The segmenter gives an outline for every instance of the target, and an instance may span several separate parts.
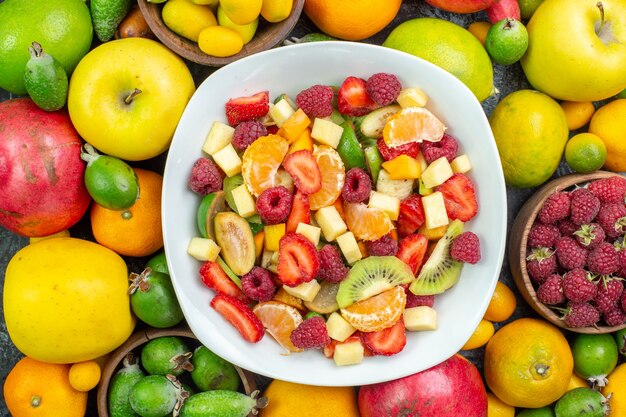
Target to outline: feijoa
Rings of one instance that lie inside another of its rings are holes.
[[[144,345],[141,352],[141,362],[146,371],[152,375],[164,375],[171,374],[177,376],[181,375],[185,371],[192,371],[194,368],[190,361],[192,352],[182,338],[175,336],[163,336],[151,340]]]
[[[213,228],[215,214],[219,212],[226,211],[226,203],[224,191],[218,191],[205,195],[202,199],[197,212],[197,224],[200,235],[205,238],[209,238],[215,241],[214,226]]]
[[[182,417],[245,417],[252,413],[256,416],[258,409],[266,407],[268,403],[267,397],[257,398],[259,391],[254,391],[250,396],[234,391],[216,390],[199,393],[192,395],[184,402],[179,415]]]
[[[149,375],[138,381],[131,389],[129,393],[129,401],[133,411],[143,417],[163,417],[167,416],[175,410],[180,408],[182,401],[186,398],[188,394],[174,376],[170,375],[166,376],[160,375]]]
[[[609,401],[601,393],[590,388],[580,387],[571,390],[565,393],[557,402],[554,410],[557,417],[606,417],[609,413]]]
[[[608,334],[577,334],[573,341],[571,348],[574,361],[574,370],[576,374],[590,382],[594,386],[604,387],[607,382],[607,375],[611,373],[616,366],[618,361],[618,347],[616,342],[612,335]]]
[[[250,271],[254,265],[256,257],[256,252],[254,238],[249,223],[243,218],[237,214],[232,212],[220,212],[215,215],[214,223],[216,242],[221,248],[221,256],[235,274],[241,276]]]
[[[614,333],[614,337],[615,337],[618,348],[619,353],[623,356],[626,356],[626,329],[622,329]]]
[[[124,358],[122,368],[114,374],[111,380],[108,391],[108,408],[110,417],[140,417],[135,413],[130,404],[129,397],[130,390],[137,382],[146,376],[139,365],[136,357],[131,352]]]
[[[158,328],[165,328],[173,326],[181,322],[184,317],[181,309],[175,294],[173,286],[169,275],[154,271],[150,268],[146,268],[141,274],[132,273],[129,279],[131,282],[129,289],[131,307],[136,316],[148,325]]]
[[[235,367],[230,363],[217,355],[204,346],[199,346],[193,353],[191,360],[194,369],[191,372],[192,379],[197,388],[202,391],[215,390],[224,390],[237,391],[239,387],[240,379]]]
[[[147,261],[146,266],[151,268],[154,271],[162,273],[169,275],[169,270],[166,259],[165,252],[162,250],[155,255],[154,255]]]
[[[28,49],[31,57],[26,63],[24,77],[24,85],[30,97],[37,106],[46,111],[55,111],[61,109],[65,104],[67,100],[69,85],[67,74],[61,63],[52,56],[46,53],[38,42],[34,42]]]

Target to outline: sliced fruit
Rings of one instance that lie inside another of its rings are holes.
[[[311,131],[311,137],[321,144],[329,146],[336,149],[343,133],[342,127],[329,120],[325,119],[315,118],[313,124]]]
[[[293,232],[288,232],[280,239],[279,246],[278,269],[278,279],[285,285],[293,287],[303,283],[308,282],[315,278],[319,270],[319,259],[317,250],[313,244],[305,237]]]
[[[217,262],[207,261],[200,268],[199,273],[203,284],[214,291],[219,294],[225,294],[237,299],[245,303],[249,303],[250,301],[244,294],[240,288],[231,280]]]
[[[422,172],[421,170],[421,166],[418,160],[407,155],[402,154],[391,160],[387,161],[382,164],[383,168],[389,173],[389,177],[394,180],[407,179],[415,179],[419,178]]]
[[[417,295],[425,295],[438,294],[443,292],[454,285],[459,279],[463,265],[463,263],[453,260],[450,255],[450,246],[452,241],[463,232],[463,223],[455,219],[448,227],[445,234],[437,243],[433,251],[428,259],[424,264],[416,280],[409,286],[410,291]]]
[[[304,302],[305,307],[314,312],[322,314],[329,314],[338,310],[339,308],[336,298],[339,287],[339,284],[326,281],[322,281],[320,284],[320,288],[317,294],[313,300]]]
[[[341,366],[352,365],[361,363],[363,359],[364,355],[364,350],[363,346],[360,341],[355,341],[353,342],[345,343],[341,343],[336,345],[334,350],[333,359],[336,365]]]
[[[231,143],[234,133],[234,128],[216,120],[212,125],[212,126],[203,144],[202,150],[211,156],[226,146]]]
[[[354,204],[352,203],[347,203],[343,205],[346,218],[346,222],[349,229],[355,236],[359,240],[377,240],[391,231],[394,227],[388,215],[383,210],[376,208],[368,208],[365,204],[361,203]]]
[[[467,154],[463,154],[456,157],[450,164],[451,167],[454,173],[465,173],[471,170],[472,166],[471,162]]]
[[[372,111],[366,115],[360,120],[358,128],[364,136],[376,139],[382,137],[384,127],[389,119],[400,111],[401,107],[397,105],[388,105]]]
[[[300,135],[291,145],[288,152],[289,154],[304,149],[308,150],[313,151],[313,139],[311,136],[311,131],[307,127]]]
[[[397,146],[398,147],[389,147],[386,143],[382,137],[375,142],[382,156],[386,160],[390,160],[395,158],[400,155],[404,154],[412,157],[417,158],[420,153],[420,148],[418,142],[412,142]]]
[[[319,243],[321,235],[321,228],[316,226],[311,225],[306,223],[299,223],[295,231],[297,233],[302,235],[308,239],[316,247]]]
[[[291,232],[296,231],[300,223],[306,224],[310,224],[311,218],[310,214],[310,210],[309,197],[297,190],[292,201],[292,206],[291,211],[287,219],[286,226],[286,231]]]
[[[293,296],[285,291],[284,287],[280,287],[274,296],[273,300],[290,306],[295,308],[302,313],[306,311],[304,304],[302,299]],[[280,281],[276,284],[280,285]]]
[[[224,191],[216,191],[203,197],[197,211],[197,224],[200,235],[205,238],[209,238],[215,240],[214,226],[213,222],[215,214],[226,210],[225,197]]]
[[[399,242],[398,249],[396,256],[398,258],[409,266],[413,274],[417,273],[422,265],[424,258],[428,248],[428,241],[427,237],[419,233],[415,233],[405,237]]]
[[[202,261],[215,261],[218,256],[221,249],[212,239],[197,237],[193,237],[190,242],[187,248],[187,253],[193,257],[197,260]]]
[[[288,189],[289,192],[292,193],[294,192],[294,180],[288,172],[284,168],[279,168],[275,175],[274,181],[277,186],[283,186]]]
[[[406,296],[404,289],[400,286],[396,286],[377,295],[355,303],[340,310],[343,318],[350,324],[358,330],[365,332],[379,331],[392,326],[400,319],[405,308]]]
[[[225,177],[223,181],[223,191],[225,200],[228,205],[230,209],[238,213],[235,201],[232,195],[232,190],[244,184],[243,176],[240,173],[231,177]]]
[[[353,233],[349,231],[337,237],[336,240],[343,255],[348,264],[353,264],[358,261],[362,258],[362,254],[357,241],[355,238]]]
[[[214,221],[216,240],[221,249],[221,256],[235,274],[240,276],[249,272],[254,265],[256,256],[254,238],[249,223],[243,218],[237,214],[232,212],[222,212],[216,214]]]
[[[443,195],[443,197],[447,214],[450,219],[457,219],[463,222],[467,221],[474,217],[478,211],[478,204],[476,199],[474,186],[470,179],[463,174],[458,173],[454,175],[444,183],[436,188],[436,191],[440,191]]]
[[[375,354],[387,356],[399,353],[406,346],[406,337],[405,326],[401,317],[393,326],[382,330],[373,332],[361,333],[361,337],[365,345]]]
[[[213,159],[218,166],[225,172],[228,177],[239,174],[241,172],[242,162],[240,158],[232,144],[229,144],[213,155]]]
[[[294,346],[290,339],[290,334],[303,320],[301,313],[294,307],[275,301],[259,302],[252,310],[269,334],[284,348],[291,352],[299,352],[303,350]]]
[[[328,146],[321,145],[314,148],[313,155],[316,160],[322,176],[322,188],[317,192],[309,196],[310,210],[316,211],[323,207],[329,206],[335,202],[340,195],[345,181],[345,168],[340,156],[335,149]]]
[[[299,137],[307,128],[311,123],[311,121],[302,109],[298,109],[282,124],[277,133],[279,135],[287,139],[291,143],[295,142]]]
[[[326,323],[328,333],[331,338],[338,341],[342,342],[349,338],[357,329],[350,324],[337,312],[332,312],[330,315]]]
[[[414,276],[406,263],[393,256],[370,256],[355,263],[352,267],[343,281],[339,284],[339,288],[337,294],[337,303],[340,308],[347,307],[359,301],[368,299],[390,289],[402,284],[408,284],[414,280]]]
[[[257,213],[255,200],[248,191],[246,186],[243,184],[238,187],[232,190],[232,196],[234,201],[237,208],[237,213],[245,218],[249,218]]]
[[[287,293],[306,302],[307,301],[311,301],[315,298],[321,287],[317,280],[313,279],[313,280],[292,287],[285,285],[283,287]]]
[[[352,121],[348,120],[341,124],[343,131],[338,145],[337,150],[347,170],[356,167],[364,169],[366,168],[364,152],[357,138]]]
[[[210,304],[218,313],[235,327],[245,340],[255,343],[261,340],[264,334],[263,325],[261,322],[249,307],[238,299],[225,294],[218,294],[212,300]]]
[[[263,91],[251,96],[241,97],[231,99],[226,103],[225,108],[227,118],[230,125],[235,126],[243,121],[250,120],[261,117],[268,113],[269,109],[269,95],[268,91]]]
[[[240,288],[242,288],[241,279],[235,274],[234,273],[226,263],[219,255],[216,260],[216,261],[229,278]]]
[[[403,237],[416,232],[425,222],[425,215],[421,196],[417,194],[413,194],[401,202],[399,212],[397,226],[397,230],[400,236]]]
[[[444,183],[448,179],[452,177],[453,173],[452,169],[446,157],[442,157],[430,163],[424,171],[421,176],[422,181],[425,187],[429,188],[433,188]]]
[[[400,200],[398,197],[385,194],[381,192],[376,191],[372,191],[369,198],[368,207],[371,208],[376,208],[380,209],[386,213],[391,220],[397,220],[399,214]]]
[[[335,240],[339,236],[343,234],[347,231],[347,226],[339,212],[334,205],[321,208],[315,213],[314,217],[317,223],[321,228],[323,234],[326,241],[330,242]]]
[[[292,100],[285,96],[274,104],[269,106],[269,115],[275,123],[279,129],[283,124],[287,120],[293,115],[295,111]]]
[[[444,198],[442,192],[434,192],[428,195],[423,196],[422,201],[425,217],[425,226],[429,229],[434,229],[449,224],[449,219],[445,204]]]
[[[242,175],[245,183],[251,193],[257,198],[264,190],[278,185],[276,181],[276,174],[289,148],[289,144],[287,140],[277,135],[269,135],[257,139],[248,147],[244,153],[242,160]]]
[[[372,178],[373,183],[377,183],[378,177],[381,167],[381,165],[384,160],[379,151],[377,146],[369,146],[371,147],[366,147],[364,151],[367,170]]]
[[[424,107],[428,100],[428,96],[420,89],[416,87],[409,87],[401,90],[396,100],[401,107]]]
[[[288,155],[287,155],[283,162],[283,166],[293,179],[298,190],[304,194],[309,195],[319,191],[322,187],[322,178],[319,166],[311,151],[305,150],[301,150]]]
[[[274,252],[278,251],[280,239],[285,235],[286,231],[286,227],[285,223],[282,223],[274,225],[264,225],[264,246],[266,250]]]
[[[376,190],[381,193],[398,198],[399,200],[403,200],[409,197],[413,193],[414,179],[392,179],[390,173],[385,169],[381,169],[379,173],[376,185]]]
[[[437,315],[436,310],[428,306],[415,306],[417,307],[406,308],[403,313],[403,318],[406,330],[413,331],[437,330]]]
[[[409,143],[426,141],[437,142],[443,137],[445,127],[441,121],[427,109],[420,107],[408,107],[403,109],[390,118],[386,124],[383,131],[383,138],[388,147],[392,148]]]
[[[361,343],[363,347],[364,353],[363,351],[364,357],[370,357],[374,355],[364,344],[360,336],[361,332],[357,332],[350,336],[344,341],[342,342],[332,339],[330,343],[324,347],[322,351],[324,355],[328,358],[332,359],[334,355],[335,349],[337,345],[342,344],[357,342]]]
[[[353,116],[362,116],[379,107],[368,95],[366,89],[366,80],[357,77],[349,76],[343,82],[338,93],[338,109],[341,114]]]

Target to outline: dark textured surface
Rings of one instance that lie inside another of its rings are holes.
[[[385,30],[363,42],[381,44],[394,27],[403,22],[412,18],[429,16],[444,18],[465,27],[475,20],[488,20],[483,12],[467,15],[456,15],[437,10],[417,0],[405,0],[397,17]],[[518,64],[506,67],[494,65],[495,85],[499,92],[482,103],[484,110],[488,116],[497,102],[511,92],[529,86]],[[8,337],[3,312],[0,324],[0,377],[3,385],[7,375],[13,366],[22,356],[15,348]],[[0,276],[3,282],[7,263],[17,251],[28,243],[27,239],[15,235],[0,227]],[[508,210],[508,223],[509,229],[515,215],[523,203],[532,193],[532,189],[518,190],[507,188]],[[303,15],[291,36],[301,36],[307,33],[317,31],[313,24]],[[214,69],[188,63],[198,86]],[[80,223],[71,229],[72,236],[89,239],[91,235],[88,221],[84,218]],[[154,159],[133,165],[162,171],[166,154]],[[536,316],[518,295],[518,306],[513,318],[524,316]],[[482,369],[483,349],[462,353]],[[505,254],[505,259],[500,278],[512,288],[514,288]],[[126,258],[132,271],[138,272],[146,260]],[[90,405],[87,416],[97,416],[94,405],[95,396],[93,390],[90,396]],[[6,417],[10,415],[7,411],[3,395],[0,404],[0,417]],[[0,101],[11,98],[8,92],[0,89]],[[569,169],[562,164],[556,175],[567,173]],[[265,378],[259,377],[258,382],[262,388],[269,381]],[[505,323],[500,323],[495,326],[500,326]]]

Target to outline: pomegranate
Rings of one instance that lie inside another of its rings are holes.
[[[426,0],[427,3],[440,9],[456,13],[464,14],[477,12],[488,8],[499,0]]]
[[[85,165],[80,158],[80,150],[83,142],[74,128],[66,111],[47,112],[38,108],[29,98],[22,98],[0,102],[0,225],[17,234],[28,237],[46,236],[68,228],[79,221],[88,208],[91,198],[86,189],[83,178]]]
[[[427,370],[402,378],[388,382],[362,386],[359,391],[358,398],[359,409],[362,417],[419,417],[423,416],[444,417],[487,417],[487,394],[479,372],[475,366],[463,357],[457,354],[443,362]]]

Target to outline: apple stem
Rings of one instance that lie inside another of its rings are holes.
[[[596,8],[597,6],[600,12],[601,20],[600,28],[604,24],[605,18],[605,13],[604,8],[602,2],[597,2],[596,4]]]
[[[135,97],[141,93],[142,93],[142,90],[135,88],[124,100],[125,103],[127,104],[131,104],[131,103]]]

